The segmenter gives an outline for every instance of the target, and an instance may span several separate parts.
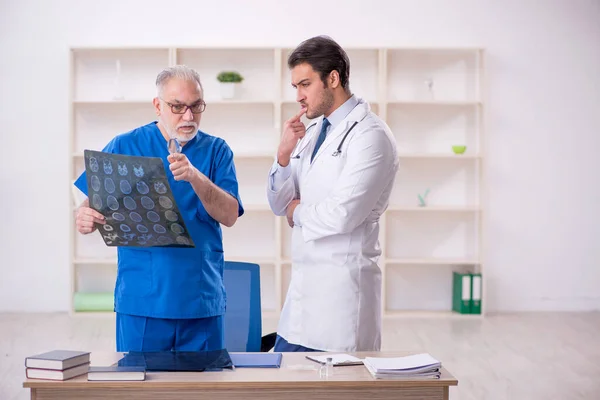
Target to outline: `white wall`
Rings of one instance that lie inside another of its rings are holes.
[[[600,2],[596,0],[517,1],[446,0],[442,1],[329,1],[300,1],[263,0],[193,1],[163,2],[111,0],[91,1],[0,0],[0,123],[2,139],[1,182],[2,240],[0,246],[0,311],[50,311],[69,309],[69,200],[66,179],[68,172],[68,50],[69,46],[270,45],[293,46],[309,36],[327,33],[346,46],[484,46],[489,52],[488,161],[489,195],[486,232],[487,246],[485,258],[488,287],[488,310],[600,310],[600,251],[596,246],[600,238],[599,137],[600,131]]]

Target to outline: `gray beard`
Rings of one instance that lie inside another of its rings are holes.
[[[182,135],[178,134],[176,128],[172,128],[169,126],[163,121],[161,121],[161,122],[165,129],[170,139],[176,139],[181,143],[185,143],[192,140],[197,134],[198,132],[198,128],[197,126],[193,134],[189,135]]]

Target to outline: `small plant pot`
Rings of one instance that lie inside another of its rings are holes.
[[[466,150],[467,146],[465,145],[453,145],[452,148],[453,152],[458,155],[459,154],[463,154]]]
[[[236,87],[236,83],[232,82],[222,82],[220,83],[220,87],[221,97],[224,99],[232,99],[235,97]]]

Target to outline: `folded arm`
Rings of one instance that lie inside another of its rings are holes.
[[[273,165],[269,173],[267,185],[267,196],[270,207],[274,214],[280,216],[285,216],[288,205],[297,197],[296,185],[293,176],[292,166],[289,164],[285,167],[283,167],[276,161]]]

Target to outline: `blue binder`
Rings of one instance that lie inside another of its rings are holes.
[[[266,353],[252,352],[250,353],[229,353],[233,365],[237,368],[281,368],[282,353]]]

